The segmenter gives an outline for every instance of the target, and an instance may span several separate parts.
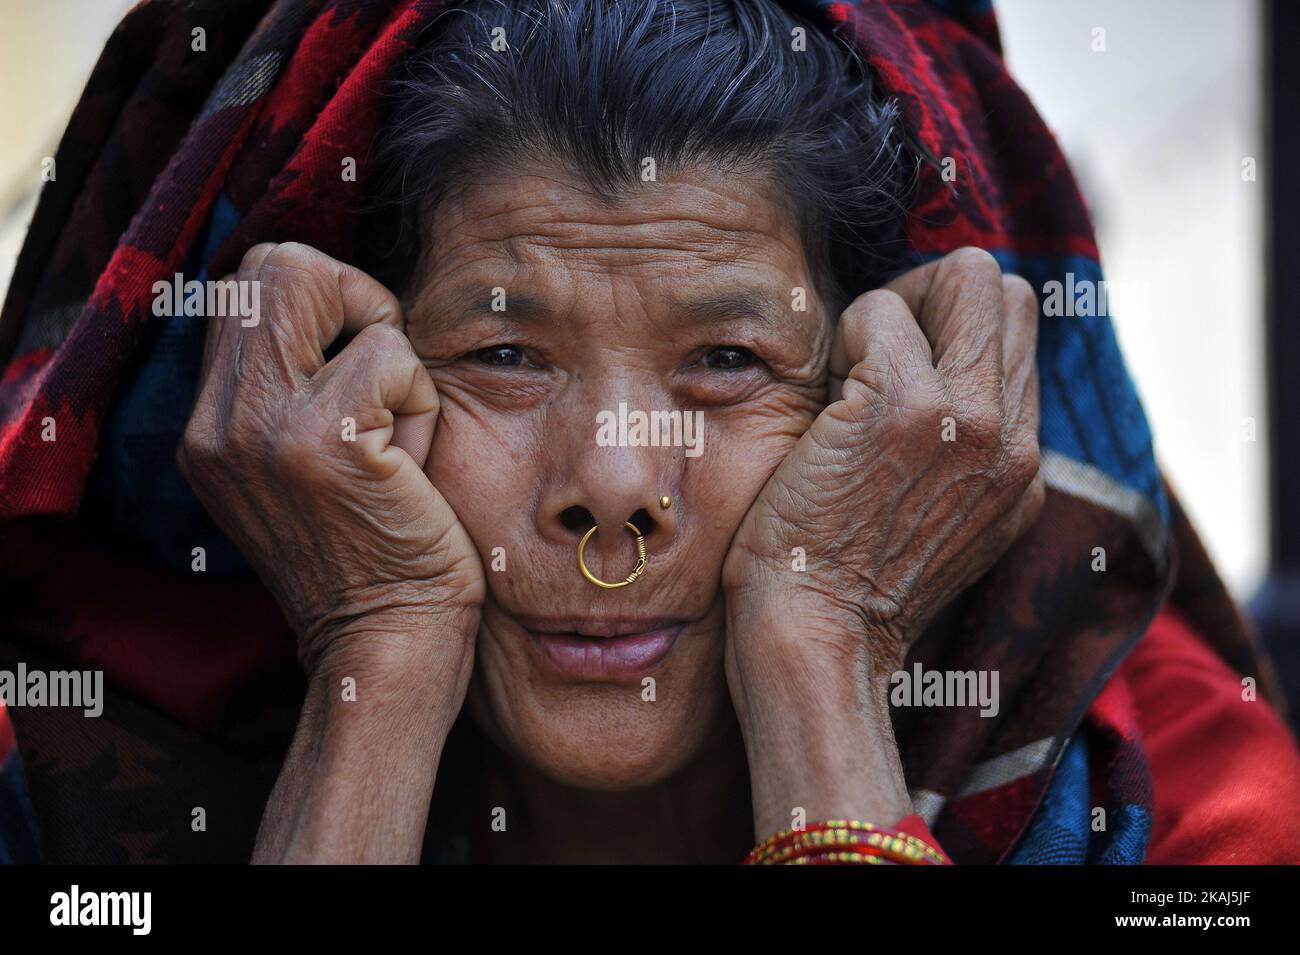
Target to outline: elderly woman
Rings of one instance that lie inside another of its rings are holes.
[[[852,15],[837,4],[828,21],[773,1],[475,0],[410,30],[365,167],[368,186],[351,264],[313,246],[310,229],[244,244],[234,279],[259,292],[253,321],[210,319],[177,463],[199,501],[256,571],[291,629],[307,682],[299,716],[251,848],[253,861],[740,861],[884,862],[1052,860],[1066,786],[1107,787],[1118,797],[1081,822],[1065,861],[1181,861],[1297,859],[1295,814],[1243,833],[1250,806],[1222,796],[1272,787],[1274,805],[1300,803],[1300,762],[1285,727],[1182,617],[1164,614],[1133,649],[1170,580],[1163,490],[1156,484],[1120,519],[1104,505],[1118,482],[1090,463],[1040,454],[1040,363],[1036,290],[979,247],[916,256],[916,222],[941,218],[932,197],[974,190],[996,212],[985,147],[975,136],[952,186],[947,162],[876,80],[885,65],[866,61],[829,26]],[[1139,767],[1155,791],[1154,807],[1111,782]],[[1211,764],[1219,745],[1252,754],[1230,781]],[[1053,577],[1073,576],[1068,617],[1051,608]],[[1066,495],[1103,507],[1071,513]]]

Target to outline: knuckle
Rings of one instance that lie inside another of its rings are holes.
[[[177,445],[175,459],[181,474],[192,485],[200,483],[226,460],[226,434],[214,425],[209,414],[204,408],[195,408]]]
[[[261,260],[256,278],[261,284],[283,287],[291,291],[301,289],[319,293],[331,284],[327,258],[311,247],[297,242],[276,244]]]
[[[214,429],[208,423],[205,416],[201,412],[197,412],[190,417],[178,446],[179,450],[189,459],[198,460],[211,453],[216,444]]]
[[[1021,296],[1034,294],[1032,285],[1025,277],[1018,273],[1014,272],[1006,272],[1001,275],[1004,287],[1015,290],[1016,294]]]
[[[1001,269],[996,260],[987,250],[973,246],[966,246],[957,249],[947,255],[946,260],[950,267],[960,272],[967,272],[985,275],[994,275],[1001,276]]]
[[[1026,492],[1027,504],[1031,519],[1036,517],[1042,510],[1046,501],[1046,485],[1040,473],[1034,478]]]
[[[409,369],[419,364],[409,340],[401,330],[389,324],[374,324],[363,328],[352,343],[359,351],[362,362],[372,370],[387,373]]]
[[[1014,274],[1003,275],[1004,301],[1008,306],[1015,304],[1033,313],[1037,311],[1038,303],[1037,296],[1032,285],[1024,277]]]
[[[871,313],[885,308],[907,307],[905,301],[895,291],[885,288],[877,288],[860,295],[852,301],[842,314],[841,322],[855,325],[866,324]]]
[[[237,274],[241,277],[246,277],[257,270],[266,254],[275,248],[276,243],[264,242],[253,245],[246,250],[237,269]]]
[[[375,323],[365,327],[354,339],[365,348],[382,357],[403,357],[411,352],[411,347],[405,334],[392,324],[382,323]]]
[[[276,243],[263,260],[263,267],[272,266],[286,266],[299,268],[316,264],[321,254],[314,249],[304,243],[292,242]]]
[[[1010,444],[1005,457],[1005,476],[1008,483],[1018,494],[1022,494],[1038,480],[1041,484],[1040,471],[1041,455],[1036,438],[1030,437]]]
[[[175,462],[179,471],[186,481],[192,483],[193,465],[198,457],[204,454],[200,439],[194,435],[190,427],[187,428],[178,444],[175,453]]]

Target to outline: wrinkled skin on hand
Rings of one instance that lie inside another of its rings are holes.
[[[458,519],[423,471],[440,409],[434,385],[403,333],[401,308],[392,294],[369,276],[304,245],[257,245],[246,253],[235,278],[260,283],[261,320],[249,328],[236,319],[210,319],[198,399],[178,452],[179,466],[203,505],[254,566],[298,635],[300,658],[310,676],[324,656],[353,645],[360,653],[379,653],[377,644],[360,645],[361,632],[382,629],[451,632],[458,653],[471,654],[476,615],[485,595],[480,561]],[[343,333],[351,340],[327,363],[324,351]],[[467,618],[453,627],[436,627],[456,616]]]
[[[890,672],[901,665],[908,646],[945,605],[987,571],[1041,509],[1044,492],[1039,470],[1037,382],[1035,360],[1037,307],[1032,288],[1020,277],[1003,276],[995,260],[984,251],[963,248],[856,299],[841,316],[831,355],[832,399],[764,487],[736,533],[723,570],[724,587],[733,595],[795,608],[803,641],[818,644],[822,659],[864,662],[875,672]],[[743,694],[743,671],[761,657],[771,661],[797,648],[765,645],[761,635],[750,633],[742,645],[728,646],[728,672],[733,694]],[[792,570],[792,549],[806,550],[806,571]]]

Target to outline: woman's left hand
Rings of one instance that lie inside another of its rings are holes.
[[[729,686],[749,751],[758,829],[785,827],[797,806],[812,819],[875,812],[874,821],[888,824],[910,811],[889,723],[887,677],[901,666],[908,646],[951,599],[985,573],[1036,516],[1043,502],[1037,436],[1039,416],[1035,356],[1038,308],[1032,288],[1020,277],[1006,276],[988,253],[968,247],[855,299],[839,320],[831,355],[831,400],[761,491],[735,535],[722,573],[728,610],[727,667]]]

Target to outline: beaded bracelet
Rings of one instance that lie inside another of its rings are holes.
[[[753,864],[779,863],[796,848],[844,845],[861,843],[882,848],[888,854],[907,857],[908,861],[920,862],[925,861],[940,864],[949,860],[919,837],[909,834],[904,829],[889,830],[866,823],[848,820],[831,820],[823,823],[815,823],[800,829],[787,830],[772,837],[756,848],[747,860]]]
[[[887,861],[902,864],[951,864],[950,860],[940,851],[917,836],[908,833],[901,828],[889,829],[854,820],[830,820],[808,825],[801,829],[791,829],[778,833],[756,846],[745,860],[745,864],[756,865],[797,864],[880,864]]]
[[[756,864],[784,864],[802,857],[840,850],[846,850],[878,856],[910,864],[942,864],[937,853],[923,843],[915,842],[884,832],[862,832],[847,830],[830,830],[798,835],[756,860]]]

